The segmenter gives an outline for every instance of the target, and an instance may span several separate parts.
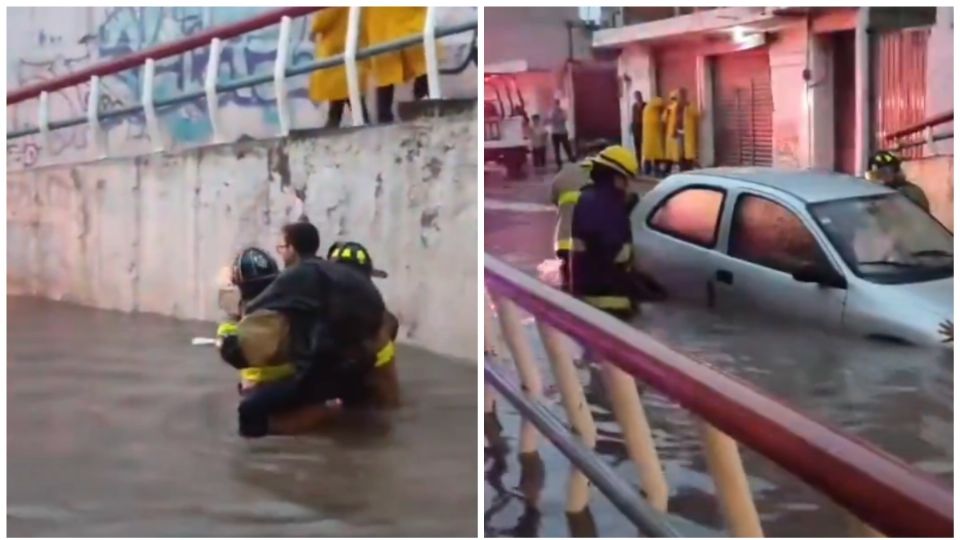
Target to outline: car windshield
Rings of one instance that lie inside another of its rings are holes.
[[[953,276],[953,238],[951,233],[930,215],[900,194],[884,195],[832,201],[810,205],[810,213],[854,273],[867,280],[879,283],[908,283],[947,278]]]

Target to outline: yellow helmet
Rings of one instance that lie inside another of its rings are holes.
[[[619,172],[629,178],[636,176],[639,170],[639,165],[635,154],[621,145],[613,145],[605,148],[591,160],[595,164],[604,165]]]

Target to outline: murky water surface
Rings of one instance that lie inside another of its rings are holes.
[[[8,531],[11,536],[467,536],[476,535],[476,367],[408,347],[398,347],[398,361],[406,404],[399,412],[347,417],[324,435],[243,440],[236,435],[235,373],[223,364],[212,349],[190,346],[191,337],[213,334],[214,326],[143,315],[127,315],[11,296],[8,300]]]

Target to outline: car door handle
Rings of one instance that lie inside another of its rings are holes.
[[[731,285],[733,284],[733,275],[731,271],[725,270],[716,270],[716,279],[717,281]]]

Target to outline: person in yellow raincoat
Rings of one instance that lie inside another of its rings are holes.
[[[310,74],[308,91],[310,99],[315,103],[331,102],[326,127],[331,128],[340,127],[344,106],[348,104],[348,89],[345,66],[340,65],[315,71]],[[311,35],[315,41],[315,55],[317,59],[324,59],[344,53],[348,22],[349,7],[330,7],[318,11],[314,16],[311,28]],[[357,63],[361,94],[365,87],[365,81],[369,62],[362,60]],[[365,121],[369,121],[366,106],[361,95],[361,104]],[[364,47],[362,34],[360,40],[360,48]]]
[[[664,112],[664,121],[666,129],[665,138],[665,158],[667,162],[667,174],[672,173],[674,165],[679,166],[682,158],[684,118],[683,113],[683,107],[684,103],[682,98],[681,89],[671,91],[669,95],[669,102]]]
[[[663,124],[662,117],[664,104],[663,99],[657,96],[652,96],[643,109],[642,118],[643,127],[642,154],[643,170],[645,175],[659,176],[664,158]]]
[[[423,45],[415,45],[399,50],[381,54],[371,58],[371,74],[377,87],[377,101],[378,121],[384,123],[393,122],[394,86],[413,80],[414,98],[419,100],[427,96],[428,92],[426,60]],[[374,46],[398,40],[413,35],[422,36],[426,19],[426,7],[367,7],[362,10],[362,37],[367,46]]]

